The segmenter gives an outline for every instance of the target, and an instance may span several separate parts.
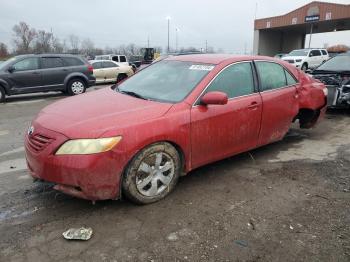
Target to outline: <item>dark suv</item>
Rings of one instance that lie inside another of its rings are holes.
[[[95,79],[92,66],[85,59],[72,55],[41,54],[39,55],[23,55],[14,57],[0,64],[0,102],[4,101],[6,95],[12,95],[38,92],[59,91],[73,95],[84,93],[86,89],[95,83]]]

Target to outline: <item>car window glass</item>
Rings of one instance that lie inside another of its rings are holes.
[[[42,67],[44,69],[60,67],[63,67],[64,65],[63,61],[59,58],[55,57],[43,57],[42,59],[41,57]]]
[[[320,56],[321,54],[320,50],[312,50],[311,52],[312,56]]]
[[[106,68],[110,68],[117,67],[117,65],[112,62],[105,61],[104,63],[103,61],[103,67]]]
[[[284,72],[284,68],[278,64],[270,62],[258,62],[256,63],[261,83],[261,87],[262,91],[270,90],[280,88],[284,86],[286,86],[286,77]]]
[[[96,62],[92,64],[93,68],[96,69],[101,69],[102,67],[102,62]]]
[[[295,85],[297,82],[293,76],[286,70],[285,71],[287,83],[288,87],[290,85]]]
[[[75,66],[84,65],[84,62],[77,58],[73,57],[64,57],[62,58],[66,65],[69,66]]]
[[[119,62],[119,60],[118,56],[113,56],[112,60],[116,62]]]
[[[327,52],[324,50],[322,50],[322,54],[325,55],[327,55]]]
[[[34,58],[27,58],[18,62],[13,65],[14,70],[16,71],[20,71],[35,70],[39,68],[39,62],[38,58],[32,57]]]
[[[120,56],[120,62],[126,62],[126,57],[124,56]]]
[[[211,83],[207,89],[205,93],[212,91],[218,91],[226,93],[230,99],[231,98],[250,94],[254,92],[254,82],[252,72],[251,63],[238,63],[240,64],[235,64],[223,70]]]

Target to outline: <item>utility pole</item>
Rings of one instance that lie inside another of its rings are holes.
[[[169,15],[166,19],[167,19],[168,23],[168,32],[167,47],[167,53],[171,52],[170,51],[170,19],[171,19]]]
[[[207,53],[208,49],[207,39],[206,42],[205,53]]]
[[[311,24],[310,35],[309,39],[309,43],[308,48],[312,47],[311,46],[311,43],[313,31],[313,24]]]
[[[147,41],[147,46],[149,49],[150,43],[150,41],[149,36],[148,34]]]

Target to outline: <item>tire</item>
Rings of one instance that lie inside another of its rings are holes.
[[[182,168],[181,160],[179,154],[175,148],[168,143],[156,143],[145,148],[138,153],[132,160],[125,171],[122,183],[122,191],[129,200],[137,204],[148,204],[156,202],[167,196],[175,187],[178,181]]]
[[[305,72],[308,68],[308,67],[307,63],[303,63],[303,66],[302,64],[301,70]]]
[[[0,103],[4,103],[5,102],[5,98],[6,94],[5,95],[5,91],[0,85]]]
[[[117,78],[116,83],[118,83],[122,81],[128,77],[127,75],[123,74],[118,74]]]
[[[81,94],[85,92],[86,90],[86,84],[83,80],[76,78],[74,79],[73,79],[68,82],[67,89],[68,94],[72,96],[75,95]]]

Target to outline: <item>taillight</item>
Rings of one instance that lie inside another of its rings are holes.
[[[92,73],[93,73],[93,66],[89,64],[88,67],[88,71]]]

